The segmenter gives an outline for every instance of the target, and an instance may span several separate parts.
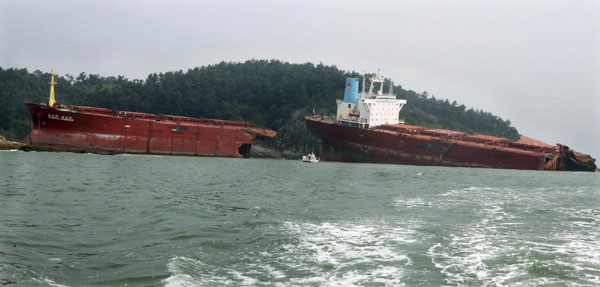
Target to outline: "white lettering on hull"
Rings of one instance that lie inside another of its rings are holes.
[[[54,114],[48,114],[48,119],[58,120],[72,122],[74,121],[72,117],[70,116],[61,116]]]

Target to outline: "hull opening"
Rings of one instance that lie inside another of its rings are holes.
[[[239,155],[240,153],[243,157],[244,158],[249,158],[250,156],[251,144],[241,144],[239,148],[238,149]]]

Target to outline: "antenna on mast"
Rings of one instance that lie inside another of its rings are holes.
[[[383,93],[383,85],[384,81],[383,76],[380,75],[380,69],[378,69],[377,76],[379,82],[380,80],[380,87],[378,93],[380,95],[384,94]]]

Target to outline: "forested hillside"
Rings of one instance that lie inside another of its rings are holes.
[[[335,100],[343,98],[345,76],[362,77],[359,73],[343,71],[333,66],[285,63],[275,60],[251,60],[243,63],[222,63],[181,71],[150,74],[145,80],[130,80],[123,77],[104,77],[82,73],[77,76],[61,75],[57,78],[56,97],[60,103],[101,107],[133,111],[249,121],[279,131],[276,142],[271,144],[283,149],[301,152],[315,148],[316,139],[312,138],[303,126],[302,118],[314,109],[321,114],[335,114]],[[407,103],[400,115],[409,124],[451,129],[518,139],[519,134],[509,121],[480,110],[468,109],[463,105],[428,96],[426,92],[420,94],[395,86],[395,91],[399,98],[408,99]],[[27,111],[23,105],[23,101],[48,102],[50,73],[37,71],[30,72],[25,69],[5,69],[0,67],[0,133],[11,139],[23,139],[30,129]]]

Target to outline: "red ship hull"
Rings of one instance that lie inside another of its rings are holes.
[[[33,147],[57,151],[152,154],[240,157],[249,157],[252,142],[260,137],[275,137],[274,131],[243,122],[205,119],[120,111],[116,112],[108,109],[79,106],[62,106],[52,107],[42,104],[25,103],[32,119],[33,128],[26,141]]]
[[[594,171],[596,167],[592,158],[588,156],[587,162],[582,161],[584,155],[571,152],[564,146],[543,146],[511,141],[507,139],[478,135],[468,135],[458,132],[439,130],[428,130],[422,127],[401,125],[380,126],[368,129],[345,126],[336,123],[331,119],[316,117],[306,117],[305,122],[312,134],[322,140],[320,154],[321,160],[327,160],[353,162],[369,162],[419,165],[519,169],[536,170],[571,170]]]

